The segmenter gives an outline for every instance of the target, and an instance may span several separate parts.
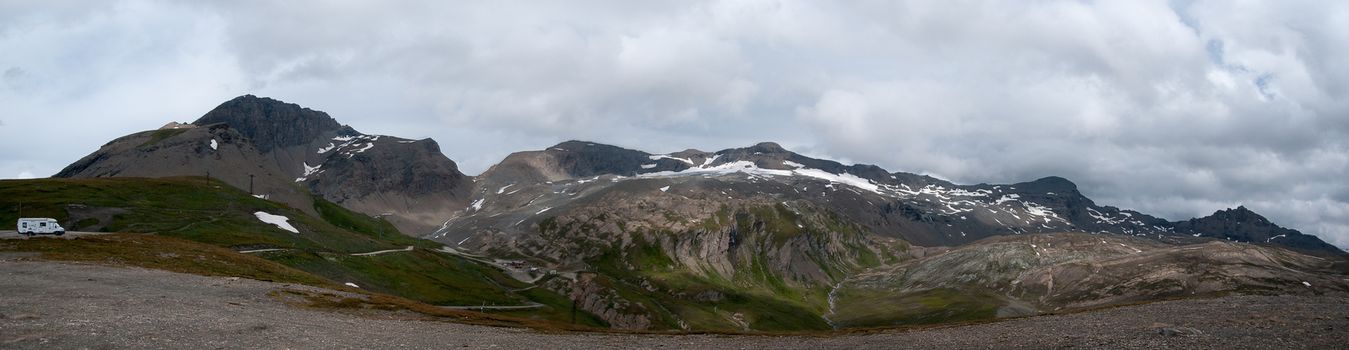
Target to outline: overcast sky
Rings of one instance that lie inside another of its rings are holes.
[[[1349,248],[1349,3],[1342,1],[664,1],[423,1],[0,1],[0,178],[47,177],[113,138],[176,121],[190,122],[227,99],[251,92],[324,111],[364,132],[436,140],[467,174],[477,174],[512,151],[543,148],[568,139],[591,140],[659,153],[694,148],[714,150],[773,140],[804,154],[937,176],[960,183],[1009,183],[1056,175],[1070,178],[1095,201],[1181,220],[1244,204],[1276,221]]]

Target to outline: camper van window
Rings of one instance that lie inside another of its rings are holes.
[[[27,228],[28,224],[27,226],[28,223],[27,222],[23,222],[22,225],[23,228]]]
[[[44,223],[40,223],[39,226],[40,227],[46,227],[46,224],[48,223],[42,222]]]

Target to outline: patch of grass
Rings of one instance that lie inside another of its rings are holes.
[[[84,218],[77,221],[69,230],[76,231],[99,224],[99,220],[95,218]]]
[[[830,329],[829,325],[820,316],[812,297],[803,291],[793,290],[781,293],[772,287],[750,284],[735,284],[704,277],[684,271],[650,275],[650,280],[662,290],[651,294],[663,305],[674,312],[689,325],[692,330],[704,331],[717,330],[732,330],[740,328],[731,320],[737,313],[754,331],[793,331]],[[700,296],[720,295],[719,298],[701,300]]]
[[[516,293],[534,302],[545,305],[544,309],[530,310],[491,312],[496,314],[516,317],[549,321],[586,327],[605,328],[609,327],[608,323],[596,316],[578,307],[575,311],[574,324],[572,314],[572,301],[566,297],[542,288],[534,288]]]
[[[377,219],[363,214],[351,211],[336,204],[316,196],[313,199],[313,207],[323,220],[334,226],[347,230],[372,236],[387,240],[412,241],[401,238],[407,238],[391,223],[381,218]]]
[[[179,135],[188,130],[189,129],[164,129],[160,130],[152,131],[148,140],[137,147],[149,147],[169,138]]]
[[[523,305],[528,301],[511,293],[511,289],[523,288],[527,285],[504,276],[500,271],[454,256],[422,250],[415,250],[411,252],[399,252],[370,256],[353,256],[346,254],[316,253],[294,251],[270,253],[271,258],[339,282],[351,282],[369,290],[396,295],[436,305]]]
[[[327,310],[356,312],[375,311],[408,311],[439,320],[468,324],[504,327],[525,327],[543,331],[601,331],[582,325],[572,325],[544,319],[525,318],[444,308],[394,296],[377,294],[341,295],[332,293],[293,289],[283,289],[271,292],[270,296],[298,306]]]
[[[105,227],[106,231],[151,233],[182,238],[220,246],[237,247],[271,247],[344,252],[358,252],[405,247],[419,240],[399,235],[392,235],[384,239],[365,233],[345,229],[282,204],[255,198],[242,191],[218,181],[195,177],[154,178],[132,178],[0,180],[0,229],[12,229],[21,211],[24,217],[51,217],[60,220],[64,226],[74,227],[81,218],[72,218],[67,210],[68,205],[77,204],[92,208],[117,208],[125,211],[112,217]],[[292,233],[260,221],[254,214],[259,211],[285,216],[301,233]],[[360,223],[350,211],[334,206],[329,208],[329,216],[356,227],[369,228],[370,223]]]
[[[31,252],[41,253],[41,258],[53,260],[89,262],[127,266],[132,266],[211,276],[242,277],[259,280],[329,287],[336,287],[333,283],[320,277],[271,261],[237,253],[232,250],[171,237],[131,233],[110,234],[63,239],[45,237],[15,240],[0,241],[0,251]]]
[[[836,312],[831,318],[843,327],[870,327],[961,322],[994,319],[998,308],[1002,306],[1002,300],[994,295],[979,291],[944,288],[937,288],[921,291],[901,293],[883,290],[844,289],[839,291]]]

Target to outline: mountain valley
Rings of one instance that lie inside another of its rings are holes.
[[[542,150],[516,152],[476,177],[462,174],[435,141],[362,134],[322,112],[248,94],[223,103],[191,124],[176,124],[115,139],[49,179],[0,181],[0,219],[8,226],[21,216],[46,215],[79,230],[154,234],[224,248],[277,263],[307,276],[302,283],[387,294],[434,306],[472,309],[507,317],[587,327],[648,331],[811,331],[983,321],[1174,299],[1242,295],[1349,296],[1349,255],[1316,237],[1277,225],[1245,207],[1222,210],[1206,217],[1173,221],[1092,202],[1067,178],[1049,177],[1021,183],[961,185],[933,177],[807,157],[770,142],[712,152],[696,150],[657,154],[586,141],[567,141]]]

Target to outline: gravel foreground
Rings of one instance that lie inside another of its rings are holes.
[[[1242,296],[1162,302],[1082,313],[1025,318],[992,323],[919,330],[814,337],[794,336],[646,335],[574,333],[552,334],[520,329],[468,325],[414,319],[403,315],[362,316],[288,306],[267,293],[283,288],[314,289],[307,287],[235,278],[208,277],[145,269],[37,261],[16,261],[11,257],[0,256],[0,348],[180,348],[203,349],[228,348],[449,348],[602,349],[609,348],[670,349],[819,349],[842,348],[990,349],[1105,348],[1174,349],[1333,349],[1349,347],[1349,297]]]

